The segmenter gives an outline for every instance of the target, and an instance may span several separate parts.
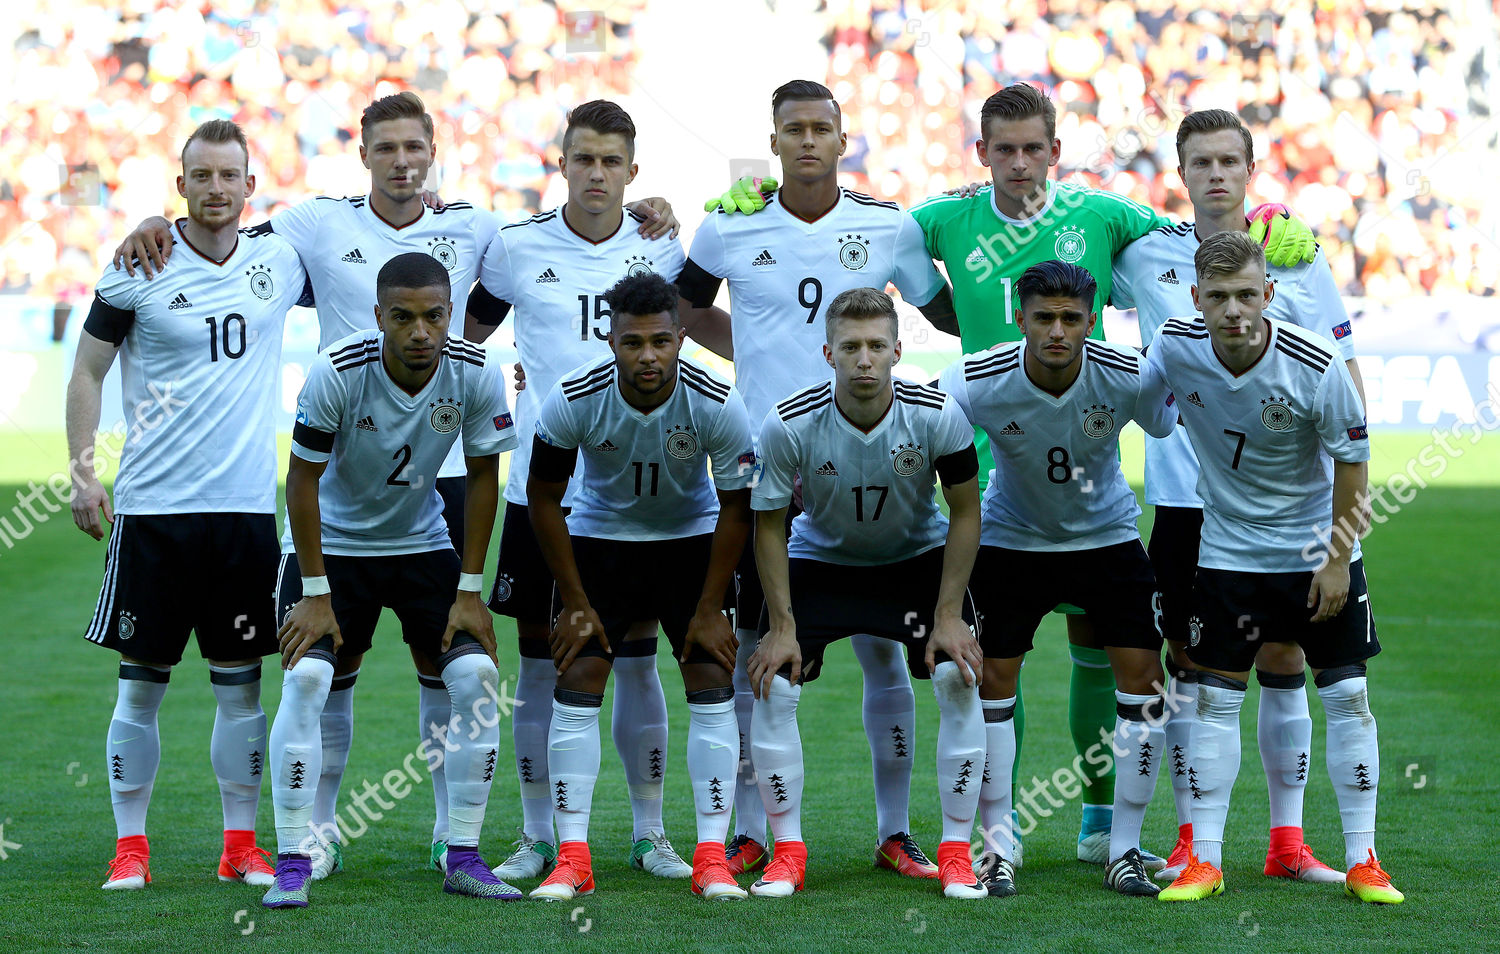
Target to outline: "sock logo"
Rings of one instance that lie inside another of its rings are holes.
[[[291,767],[291,774],[289,784],[289,788],[294,789],[300,789],[304,787],[305,773],[305,763],[299,760],[293,763]]]
[[[492,748],[487,754],[486,759],[484,773],[482,781],[487,782],[491,782],[496,762],[496,749]]]
[[[653,748],[650,754],[650,777],[654,780],[660,780],[663,776],[663,754],[661,748]]]
[[[253,777],[260,777],[262,773],[263,754],[258,750],[252,750],[249,756],[249,774]]]
[[[962,763],[959,774],[952,790],[953,794],[965,794],[972,772],[973,760],[966,760]]]
[[[891,729],[895,758],[908,758],[908,750],[904,731],[900,725],[894,725]]]
[[[111,756],[111,779],[124,781],[123,767],[124,763],[122,755],[117,753]]]
[[[522,783],[533,783],[535,781],[532,770],[532,760],[528,757],[523,756],[518,762],[518,766]]]
[[[710,778],[709,788],[709,792],[712,804],[712,809],[717,812],[725,809],[721,780],[717,777]]]
[[[988,757],[986,757],[982,773],[981,781],[982,785],[987,785],[991,784],[990,765]]]
[[[1307,772],[1309,761],[1308,752],[1304,751],[1298,754],[1298,762],[1296,780],[1304,783],[1307,779]]]
[[[1186,774],[1187,768],[1183,746],[1179,745],[1173,745],[1171,754],[1172,758],[1174,776],[1181,776]]]
[[[1364,792],[1370,791],[1373,787],[1371,783],[1369,768],[1365,763],[1360,763],[1355,766],[1355,780],[1359,791]]]
[[[1142,776],[1149,776],[1151,773],[1150,768],[1152,756],[1154,752],[1154,748],[1149,741],[1143,743],[1139,752],[1138,763],[1138,774]]]
[[[556,783],[555,790],[555,807],[559,810],[568,810],[567,786],[565,781],[560,780]]]
[[[1202,792],[1199,786],[1196,769],[1189,766],[1188,777],[1192,800],[1200,800],[1202,797]]]
[[[768,779],[772,786],[775,799],[778,804],[787,801],[788,797],[786,787],[782,776],[778,774],[773,774]]]

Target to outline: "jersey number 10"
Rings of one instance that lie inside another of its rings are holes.
[[[227,359],[237,359],[244,354],[247,341],[246,322],[243,316],[237,313],[231,313],[224,317],[220,326],[218,317],[209,317],[204,319],[210,330],[210,346],[211,362],[218,362],[221,350]]]

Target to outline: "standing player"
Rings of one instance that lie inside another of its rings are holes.
[[[604,294],[610,309],[609,358],[584,365],[550,391],[539,414],[528,491],[536,539],[557,582],[557,621],[550,645],[558,672],[549,738],[550,784],[555,803],[559,843],[556,867],[531,897],[564,901],[595,890],[587,835],[591,804],[600,764],[599,715],[616,645],[635,622],[660,620],[681,666],[690,718],[686,752],[698,825],[691,890],[713,900],[746,897],[728,872],[723,845],[729,822],[728,788],[739,759],[731,682],[736,646],[731,625],[722,612],[738,558],[749,535],[754,454],[749,420],[739,395],[699,366],[677,357],[684,335],[677,317],[678,289],[653,272],[623,278]],[[587,464],[570,514],[562,502],[581,451]]]
[[[1164,386],[1145,372],[1135,350],[1088,339],[1097,324],[1095,280],[1082,266],[1051,260],[1028,268],[1016,284],[1017,327],[1025,337],[949,367],[939,382],[974,425],[987,431],[997,464],[984,496],[982,543],[974,570],[985,659],[981,690],[988,741],[990,783],[984,789],[987,852],[978,870],[992,896],[1015,894],[1010,821],[1016,682],[1039,621],[1061,601],[1082,607],[1094,619],[1113,671],[1117,712],[1113,728],[1113,752],[1132,767],[1115,785],[1105,884],[1124,895],[1155,896],[1139,846],[1141,824],[1154,788],[1162,749],[1160,634],[1155,621],[1155,580],[1135,523],[1141,511],[1119,465],[1119,431],[1131,419],[1158,437],[1170,433],[1177,419]],[[1024,581],[1024,585],[999,588],[998,581]]]
[[[493,704],[497,678],[493,629],[479,592],[498,495],[499,454],[516,444],[501,369],[479,348],[448,336],[451,290],[448,271],[426,252],[397,255],[381,267],[377,279],[377,331],[359,332],[335,343],[312,368],[300,396],[286,484],[288,521],[296,548],[296,562],[283,558],[276,605],[291,605],[279,631],[285,674],[281,705],[271,731],[272,792],[276,811],[279,860],[275,884],[262,900],[266,907],[306,907],[311,876],[312,814],[322,755],[320,718],[340,654],[367,652],[382,608],[391,607],[401,621],[404,640],[441,674],[454,713],[473,722],[446,735],[448,843],[444,891],[492,899],[518,899],[521,893],[492,876],[477,847],[498,745],[498,719],[482,711]],[[467,469],[462,560],[453,548],[438,496],[427,490],[460,432]]]
[[[1357,538],[1370,448],[1361,399],[1343,362],[1336,359],[1328,340],[1263,314],[1273,295],[1259,245],[1237,230],[1225,230],[1204,239],[1195,253],[1194,302],[1204,317],[1167,321],[1147,355],[1176,394],[1197,396],[1177,402],[1199,463],[1204,519],[1188,654],[1199,669],[1197,702],[1188,760],[1194,784],[1192,817],[1194,844],[1187,868],[1160,896],[1164,900],[1195,900],[1223,892],[1222,843],[1231,790],[1240,762],[1240,715],[1251,665],[1261,642],[1298,642],[1312,668],[1327,720],[1327,765],[1344,824],[1347,893],[1367,902],[1398,903],[1404,899],[1376,860],[1374,837],[1379,768],[1376,724],[1369,707],[1366,664],[1379,650]]]
[[[781,159],[783,187],[754,218],[712,213],[698,230],[679,282],[685,301],[696,309],[684,321],[704,320],[723,279],[729,280],[736,385],[756,423],[791,392],[828,380],[822,325],[826,304],[848,289],[892,283],[940,330],[956,333],[951,296],[925,249],[918,227],[899,207],[837,186],[838,159],[846,147],[839,108],[826,86],[801,80],[785,84],[773,93],[771,151]],[[863,722],[872,753],[877,815],[876,864],[913,877],[934,878],[939,873],[910,835],[909,796],[915,721],[915,698],[901,656],[890,642],[859,634],[850,640],[864,673]],[[750,760],[752,695],[744,667],[758,640],[756,625],[763,601],[750,547],[739,569],[740,588],[737,617],[736,709],[741,733],[741,762],[736,795],[736,834],[727,851],[734,873],[764,865],[765,816]]]
[[[238,231],[239,216],[255,185],[244,134],[233,122],[214,120],[197,127],[184,145],[177,191],[187,200],[188,216],[172,225],[172,239],[191,251],[171,274],[155,284],[110,269],[103,274],[80,340],[66,405],[75,523],[96,540],[104,537],[99,515],[112,524],[104,582],[86,638],[120,652],[118,695],[107,738],[111,797],[119,840],[105,889],[142,888],[151,880],[145,822],[160,756],[157,714],[173,667],[181,660],[190,630],[196,632],[218,705],[209,751],[223,801],[224,841],[219,878],[267,886],[274,873],[254,840],[267,722],[260,704],[260,657],[276,650],[273,616],[263,597],[275,579],[275,432],[272,418],[285,314],[302,293],[305,277],[295,252],[282,239]],[[113,508],[92,467],[103,381],[121,348],[124,407],[134,409],[135,424],[123,449]]]
[[[635,176],[635,126],[630,116],[615,103],[598,100],[580,105],[569,113],[560,166],[569,188],[566,205],[501,229],[485,256],[472,301],[483,303],[473,338],[483,342],[514,306],[515,341],[529,380],[517,399],[517,427],[522,440],[510,464],[497,572],[488,603],[494,612],[516,618],[520,661],[513,734],[522,805],[521,839],[495,873],[505,879],[538,878],[556,855],[549,768],[548,735],[557,674],[549,647],[553,582],[531,526],[527,495],[531,442],[540,403],[569,370],[608,354],[610,307],[602,292],[627,275],[661,274],[675,279],[685,259],[676,238],[655,242],[638,233],[639,215],[622,205],[625,189]],[[631,864],[658,876],[687,878],[693,870],[677,854],[665,836],[662,809],[668,731],[666,704],[656,667],[656,621],[646,618],[615,638],[614,741],[625,768],[633,816]],[[574,491],[569,490],[562,505],[572,506]]]
[[[877,289],[859,288],[840,293],[827,307],[823,354],[837,378],[796,393],[776,406],[764,419],[759,450],[762,472],[751,501],[757,512],[756,552],[766,604],[761,640],[747,667],[754,692],[754,766],[775,841],[773,857],[751,892],[764,897],[786,896],[802,889],[808,853],[801,832],[803,757],[796,715],[803,682],[818,678],[828,644],[858,631],[905,645],[909,671],[920,678],[931,677],[940,713],[936,760],[943,820],[937,868],[945,897],[974,899],[987,896],[971,867],[969,846],[982,771],[984,732],[976,686],[981,658],[966,588],[980,536],[977,463],[971,430],[953,399],[930,387],[892,381],[891,369],[900,357],[897,316],[891,298]],[[790,543],[783,530],[798,477],[805,510],[793,520]],[[933,478],[940,480],[951,515],[945,520],[934,498]]]
[[[1184,118],[1177,132],[1178,170],[1193,206],[1195,221],[1155,230],[1126,247],[1114,260],[1112,303],[1119,308],[1137,307],[1142,341],[1147,346],[1167,318],[1192,314],[1193,257],[1202,239],[1222,231],[1247,231],[1242,212],[1246,188],[1254,170],[1252,136],[1234,113],[1218,109],[1193,112]],[[1256,654],[1256,675],[1262,691],[1257,715],[1259,746],[1270,797],[1270,839],[1264,874],[1316,882],[1342,882],[1344,876],[1316,859],[1303,839],[1302,812],[1312,734],[1302,650],[1294,643],[1265,642]],[[1147,438],[1145,457],[1146,497],[1155,509],[1150,551],[1162,599],[1162,619],[1171,654],[1172,699],[1192,698],[1196,675],[1185,653],[1203,513],[1195,487],[1200,469],[1185,431],[1175,430],[1165,439]],[[1321,249],[1312,262],[1267,268],[1274,292],[1265,314],[1332,338],[1357,388],[1362,388],[1352,346],[1351,325]],[[1191,788],[1186,759],[1193,714],[1185,704],[1169,707],[1166,734],[1180,838],[1158,879],[1171,881],[1181,873],[1192,847]]]
[[[369,194],[342,198],[319,196],[302,201],[254,228],[279,234],[295,247],[307,269],[317,303],[321,352],[353,331],[369,329],[376,300],[375,283],[380,265],[399,253],[427,252],[450,272],[456,316],[472,315],[475,325],[500,321],[482,295],[467,303],[485,251],[496,234],[498,221],[491,213],[459,201],[438,210],[426,207],[421,190],[435,157],[434,124],[419,97],[408,91],[374,100],[362,113],[360,155],[371,176]],[[313,819],[327,846],[315,854],[314,877],[319,879],[343,867],[335,809],[352,739],[352,691],[361,663],[357,655],[343,656],[323,713],[324,767]],[[419,681],[419,735],[434,751],[450,718],[446,688],[427,660],[414,655]],[[462,550],[464,463],[456,447],[435,481],[454,549]],[[149,219],[118,248],[115,263],[131,271],[130,257],[138,258],[148,277],[168,258],[170,248],[160,249],[165,220]],[[430,765],[436,811],[429,864],[442,868],[448,830],[444,767],[440,759]],[[294,554],[289,529],[282,537],[283,554]],[[653,227],[665,232],[673,223],[665,220]]]

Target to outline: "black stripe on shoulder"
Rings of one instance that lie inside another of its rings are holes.
[[[728,391],[721,392],[711,389],[698,380],[686,375],[682,375],[681,380],[685,386],[709,398],[719,404],[727,403]]]
[[[1278,342],[1276,350],[1280,353],[1307,366],[1320,374],[1327,370],[1328,362],[1319,362],[1301,353],[1283,346]]]
[[[1101,346],[1096,346],[1094,342],[1088,342],[1085,347],[1089,359],[1101,365],[1136,374],[1140,373],[1140,360],[1138,356],[1123,353]]]
[[[1020,367],[1020,360],[1013,360],[1008,362],[996,364],[983,364],[965,365],[965,381],[974,381],[1004,374],[1014,371]]]
[[[780,419],[785,422],[831,405],[833,400],[830,394],[813,403],[801,406],[793,410],[783,412],[778,409]]]
[[[611,380],[605,380],[588,388],[569,392],[565,392],[565,399],[570,403],[580,400],[593,394],[608,390],[613,385]]]
[[[317,200],[340,202],[351,202],[364,197],[352,196],[341,197],[324,195],[320,195],[313,197]]]
[[[706,371],[694,365],[682,361],[679,365],[679,370],[684,379],[691,380],[709,390],[720,394],[727,398],[730,388],[728,384],[714,378]]]
[[[335,370],[341,373],[352,370],[371,364],[379,362],[380,358],[379,352],[375,351],[364,355],[357,358],[334,364]]]
[[[924,407],[939,411],[943,409],[943,402],[939,401],[933,401],[904,394],[897,392],[895,396],[896,400],[907,405]]]
[[[553,220],[557,215],[557,210],[555,209],[542,213],[536,214],[525,220],[508,224],[501,226],[501,230],[524,227],[529,225],[540,224]]]
[[[481,348],[466,340],[449,337],[445,343],[445,351],[480,359],[482,361],[486,356],[486,352]]]
[[[1151,234],[1156,234],[1182,236],[1187,234],[1192,231],[1195,227],[1194,223],[1188,222],[1171,225],[1160,226],[1152,230]]]
[[[365,196],[351,196],[346,199],[354,208],[361,208],[365,205],[367,200]]]
[[[799,391],[776,405],[777,415],[783,415],[796,410],[803,405],[825,398],[831,399],[832,393],[832,385],[830,381]]]
[[[893,379],[893,387],[898,393],[903,392],[912,397],[923,397],[941,402],[946,396],[943,392],[926,384],[907,381],[899,379]]]
[[[624,212],[638,223],[645,221],[645,217],[637,213],[634,209],[629,206],[624,206]]]
[[[896,203],[877,199],[868,195],[845,188],[841,191],[846,197],[859,204],[890,209],[896,211],[900,211],[900,206]]]
[[[362,339],[362,340],[329,355],[330,361],[337,365],[346,360],[357,358],[373,353],[378,353],[381,345],[377,339]]]
[[[484,360],[461,352],[453,352],[445,351],[444,354],[451,360],[469,364],[476,367],[483,368],[485,364]]]
[[[582,375],[575,378],[562,381],[559,386],[566,391],[570,389],[591,386],[600,380],[612,378],[615,366],[613,361],[604,365],[596,367]]]
[[[1164,335],[1179,336],[1200,339],[1208,338],[1206,326],[1201,319],[1194,320],[1184,319],[1170,319],[1161,328],[1159,334]]]
[[[1299,336],[1294,333],[1289,334],[1284,326],[1279,329],[1278,342],[1284,343],[1289,347],[1305,352],[1310,357],[1321,360],[1326,363],[1332,361],[1332,354],[1306,338]]]
[[[435,215],[450,211],[472,210],[474,207],[471,203],[460,201],[448,203],[442,208],[432,210]]]

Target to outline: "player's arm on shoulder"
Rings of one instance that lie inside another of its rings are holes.
[[[949,509],[949,521],[938,600],[934,616],[934,629],[928,641],[926,660],[930,673],[936,669],[936,652],[944,652],[957,662],[968,686],[977,684],[982,674],[983,655],[977,640],[962,616],[963,601],[978,550],[981,532],[977,452],[971,436],[965,448],[938,457],[934,462],[944,497]]]
[[[1267,203],[1253,209],[1247,217],[1250,237],[1264,246],[1267,263],[1279,267],[1288,267],[1301,262],[1313,262],[1317,250],[1316,239],[1307,223],[1294,215],[1288,206],[1278,203]]]
[[[71,508],[75,525],[96,540],[104,538],[103,522],[113,523],[113,512],[109,495],[98,478],[94,464],[94,450],[101,411],[102,385],[118,351],[119,342],[100,338],[96,332],[113,335],[93,319],[102,310],[117,311],[96,297],[93,311],[79,338],[73,371],[69,380],[66,396],[65,417],[72,491]],[[125,340],[122,332],[118,341]]]
[[[681,226],[669,201],[662,197],[649,197],[625,205],[643,220],[637,230],[640,235],[653,241],[665,237],[673,240],[679,234]]]
[[[161,271],[172,254],[173,244],[170,221],[161,216],[153,216],[144,220],[124,238],[113,254],[112,265],[117,270],[123,267],[128,275],[134,276],[137,265],[141,268],[146,279],[151,281],[157,272]]]

